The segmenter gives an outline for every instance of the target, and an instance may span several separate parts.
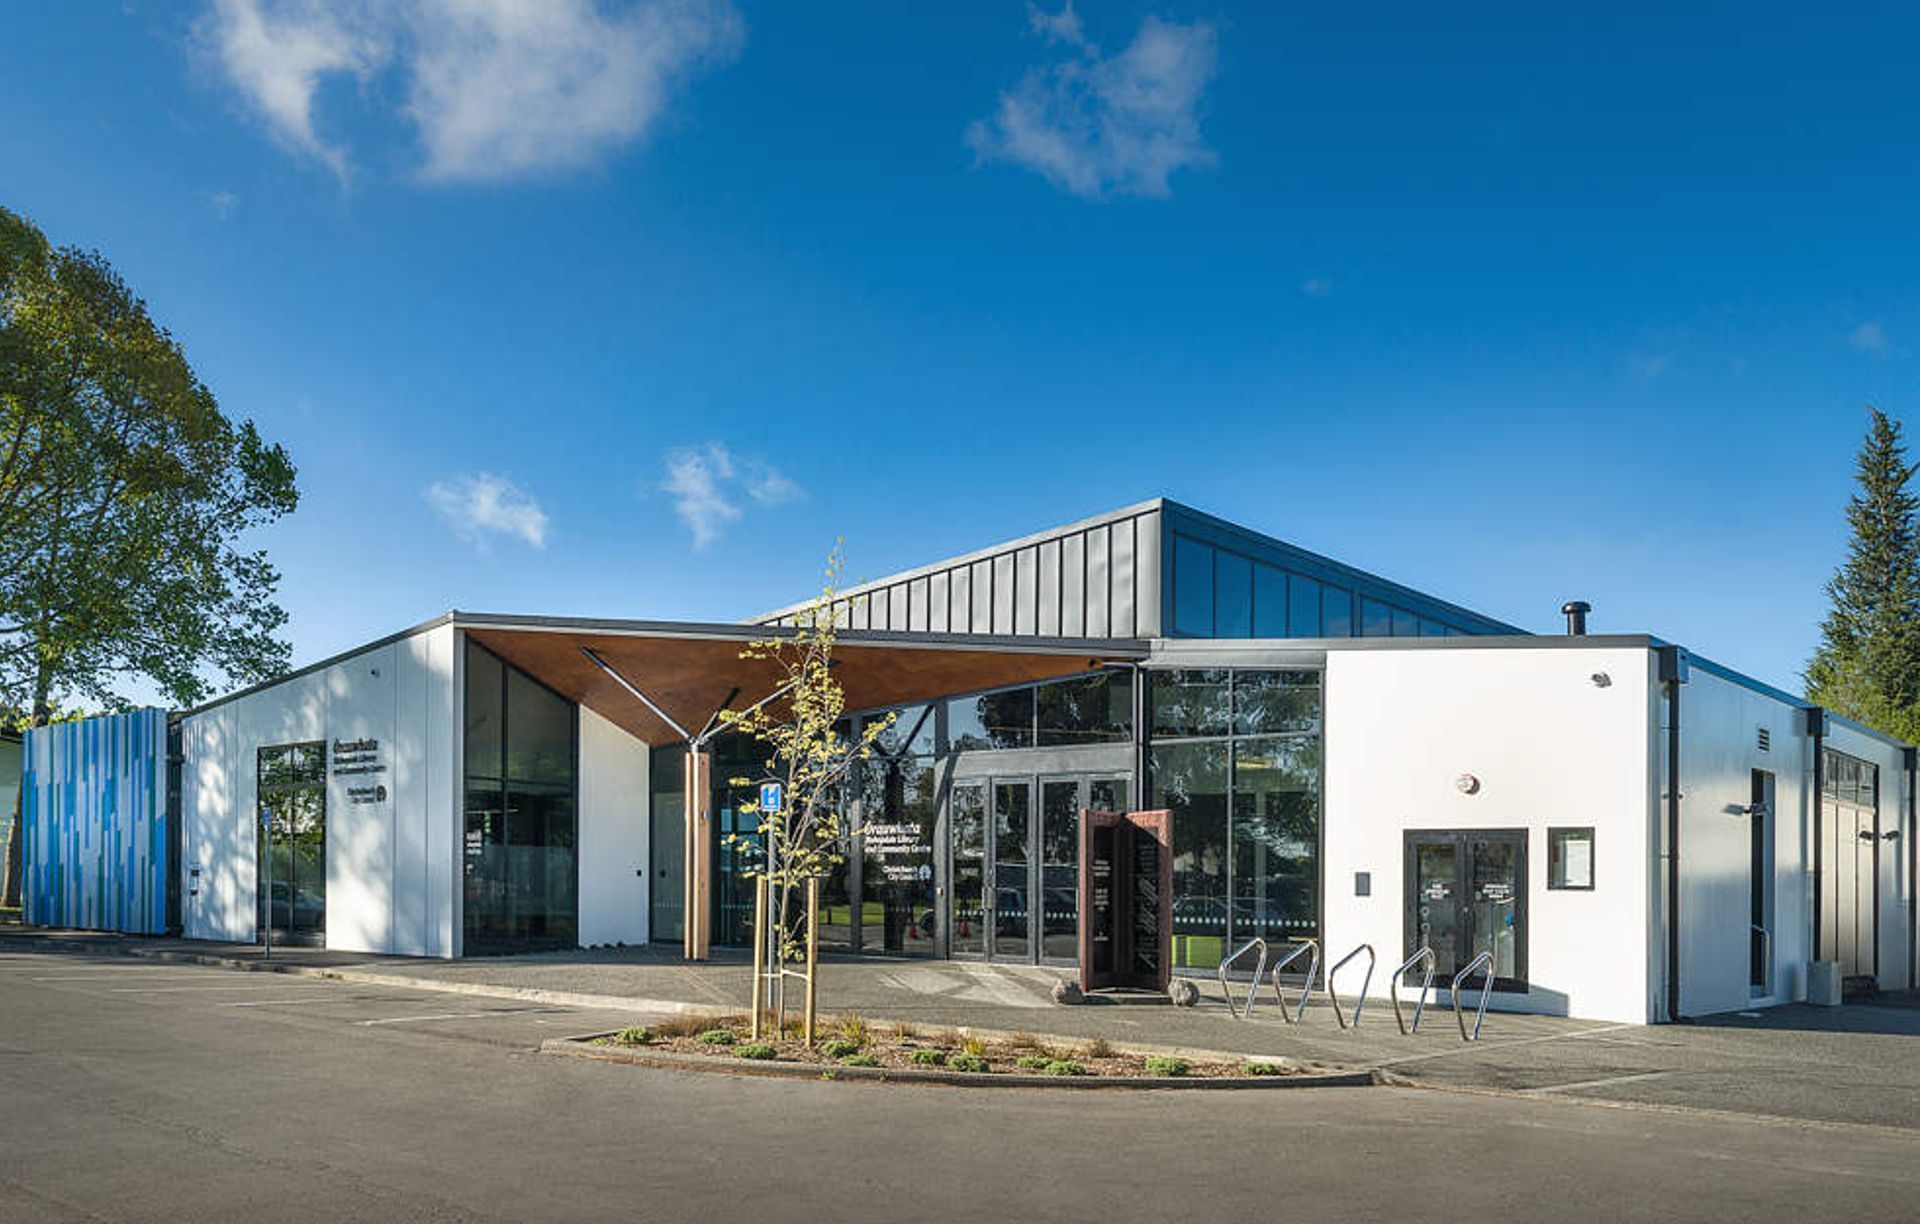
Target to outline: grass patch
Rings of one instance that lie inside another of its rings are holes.
[[[989,1061],[981,1055],[970,1053],[960,1053],[948,1060],[949,1070],[972,1073],[988,1073],[992,1070]]]
[[[730,1046],[734,1044],[736,1039],[732,1031],[725,1028],[708,1028],[698,1033],[696,1040],[705,1045],[720,1046]]]
[[[935,1044],[948,1049],[958,1048],[963,1044],[964,1038],[958,1029],[953,1027],[945,1027],[932,1032],[930,1039]]]
[[[849,1055],[839,1059],[842,1065],[853,1067],[876,1067],[880,1065],[879,1060],[874,1054],[861,1052]]]
[[[1032,1070],[1043,1070],[1054,1061],[1049,1056],[1041,1054],[1026,1054],[1016,1059],[1016,1066],[1023,1069]]]
[[[1064,1077],[1084,1076],[1089,1074],[1088,1069],[1076,1061],[1065,1059],[1055,1059],[1047,1063],[1042,1069],[1042,1073],[1049,1076]]]
[[[621,1030],[614,1037],[614,1041],[621,1045],[643,1045],[653,1043],[655,1035],[652,1029],[646,1026],[632,1026]]]
[[[861,1048],[871,1044],[875,1035],[872,1027],[863,1017],[856,1013],[846,1013],[839,1018],[837,1029],[840,1037]]]
[[[738,1057],[754,1060],[771,1060],[775,1058],[776,1054],[775,1048],[771,1045],[763,1043],[751,1043],[736,1047],[734,1052]]]
[[[1008,1035],[1005,1039],[1005,1045],[1012,1049],[1025,1049],[1032,1050],[1042,1048],[1039,1040],[1034,1034],[1023,1031],[1018,1031]]]
[[[672,1038],[694,1037],[715,1027],[716,1021],[711,1017],[705,1016],[683,1015],[666,1018],[650,1026],[657,1038],[665,1039]]]
[[[1283,1074],[1283,1068],[1278,1064],[1267,1062],[1248,1062],[1242,1066],[1242,1073],[1251,1076],[1277,1076]]]
[[[859,1052],[860,1047],[853,1041],[843,1038],[834,1038],[826,1041],[819,1047],[821,1054],[827,1058],[840,1059]]]
[[[913,1050],[907,1058],[912,1065],[936,1067],[943,1066],[947,1063],[947,1056],[942,1050],[922,1048]]]
[[[1150,1056],[1145,1059],[1144,1068],[1149,1075],[1160,1077],[1184,1077],[1189,1073],[1190,1065],[1186,1060],[1175,1057],[1159,1056]]]

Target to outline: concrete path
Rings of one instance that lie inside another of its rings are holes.
[[[865,1221],[1306,1219],[1335,1224],[1416,1216],[1422,1220],[1673,1221],[1912,1221],[1920,1200],[1920,1137],[1904,1132],[1594,1108],[1564,1101],[1386,1088],[1257,1093],[1092,1094],[754,1080],[578,1062],[533,1054],[542,1035],[605,1026],[630,1015],[335,980],[243,974],[186,963],[0,950],[0,1222],[273,1220],[285,1224],[313,1221]]]
[[[1246,1022],[1232,1016],[1213,981],[1205,982],[1201,1007],[1188,1011],[1159,1005],[1057,1007],[1047,993],[1062,971],[965,963],[861,960],[823,965],[821,998],[829,1011],[854,1011],[873,1019],[1105,1039],[1199,1053],[1276,1055],[1310,1063],[1373,1068],[1418,1085],[1818,1121],[1920,1129],[1920,1002],[1910,997],[1836,1009],[1793,1007],[1684,1025],[1638,1026],[1490,1013],[1481,1042],[1463,1043],[1446,1003],[1436,1000],[1416,1036],[1400,1035],[1385,1000],[1369,1000],[1357,1029],[1340,1030],[1324,1001],[1315,999],[1301,1025],[1283,1024],[1269,996]],[[524,1004],[586,1008],[610,1017],[688,1010],[741,1010],[748,995],[749,967],[736,961],[689,966],[654,948],[448,962],[293,949],[276,951],[271,967],[341,975],[343,980]],[[70,949],[200,961],[226,967],[267,968],[256,947],[23,930],[0,936],[0,949]]]

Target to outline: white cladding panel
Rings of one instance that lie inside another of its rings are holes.
[[[1911,840],[1914,835],[1908,777],[1901,748],[1835,722],[1830,725],[1827,745],[1836,751],[1876,764],[1879,770],[1878,830],[1879,964],[1878,983],[1883,991],[1912,987],[1913,958],[1911,936],[1913,880],[1909,870]]]
[[[1762,1002],[1804,999],[1810,936],[1807,839],[1812,754],[1802,709],[1695,667],[1680,692],[1681,1012],[1697,1016],[1738,1010]],[[1761,873],[1772,948],[1769,993],[1755,994],[1750,984],[1754,876],[1751,805],[1755,770],[1772,774],[1771,871]],[[1667,821],[1663,798],[1657,820],[1660,847],[1665,848]],[[1664,761],[1667,708],[1660,703],[1661,753]],[[1760,749],[1762,729],[1769,747]],[[1655,904],[1663,912],[1664,894]],[[1664,995],[1664,979],[1655,986]]]
[[[617,943],[640,944],[648,940],[649,746],[585,707],[580,708],[578,797],[579,911],[579,942],[584,946]]]
[[[257,750],[262,747],[320,740],[328,743],[326,946],[352,951],[453,956],[458,911],[454,867],[459,851],[454,814],[452,627],[440,625],[183,719],[182,817],[183,924],[188,937],[227,940],[257,939]],[[376,760],[385,771],[336,775],[333,761],[338,743],[377,739]],[[197,895],[191,869],[202,870]]]
[[[1655,786],[1652,738],[1653,653],[1645,648],[1555,648],[1329,651],[1326,671],[1324,806],[1326,947],[1332,959],[1365,942],[1379,954],[1373,993],[1385,994],[1391,969],[1405,958],[1405,833],[1410,830],[1525,829],[1528,993],[1496,993],[1494,1007],[1631,1022],[1648,1021],[1649,836]],[[1547,830],[1558,825],[1595,828],[1593,891],[1548,890]],[[1370,874],[1370,896],[1356,896],[1356,873]],[[1457,785],[1463,775],[1477,781],[1472,794]]]

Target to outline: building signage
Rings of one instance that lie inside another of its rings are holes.
[[[864,851],[878,860],[883,879],[888,882],[911,882],[927,878],[931,874],[928,863],[929,849],[919,823],[869,823],[861,829]]]
[[[1171,812],[1163,811],[1124,813],[1082,811],[1080,822],[1080,962],[1082,989],[1132,988],[1166,990],[1171,974]]]
[[[357,805],[385,802],[389,792],[377,776],[387,771],[388,766],[382,759],[381,745],[379,739],[368,737],[352,740],[334,739],[331,745],[331,772],[334,777],[355,779],[347,783],[345,790],[348,803]]]
[[[759,790],[759,806],[761,814],[766,815],[778,814],[783,810],[784,804],[783,784],[778,781],[769,781],[761,783]]]

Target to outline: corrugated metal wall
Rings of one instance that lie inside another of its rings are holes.
[[[24,919],[29,924],[148,934],[165,932],[168,830],[165,802],[166,713],[158,708],[103,716],[26,731],[23,765]]]
[[[1124,511],[857,588],[836,603],[838,623],[849,629],[1063,637],[1124,638],[1159,636],[1161,625],[1160,511],[1157,507]],[[792,611],[770,617],[771,623],[792,624]]]

